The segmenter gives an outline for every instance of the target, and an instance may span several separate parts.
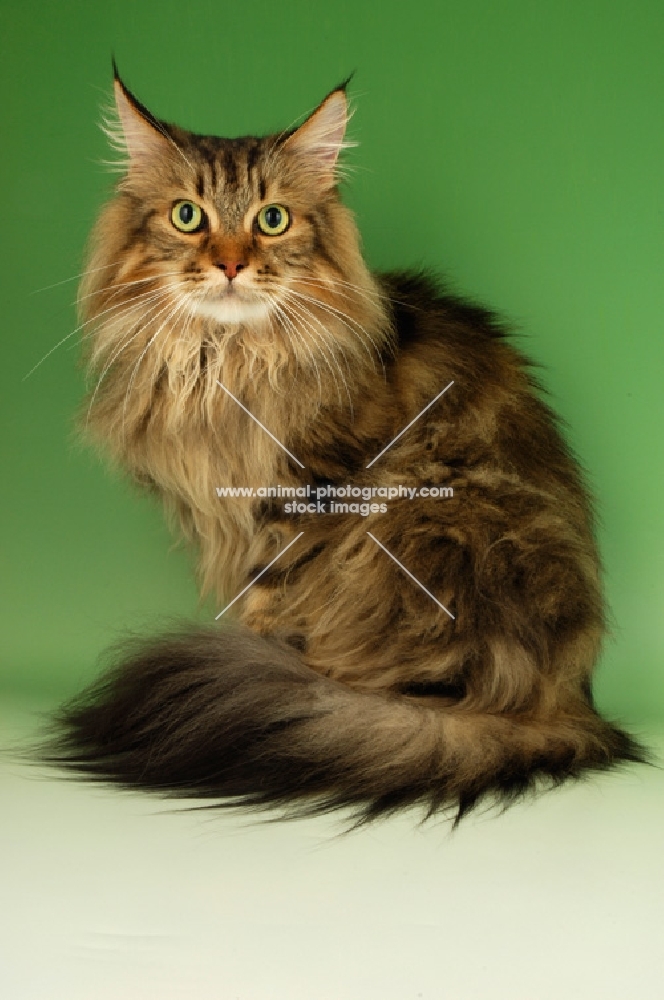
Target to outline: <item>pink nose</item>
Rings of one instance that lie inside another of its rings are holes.
[[[216,263],[216,266],[224,272],[229,281],[233,280],[241,270],[248,266],[244,263],[227,261],[221,261]]]

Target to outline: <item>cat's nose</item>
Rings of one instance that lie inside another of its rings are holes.
[[[214,264],[224,272],[227,278],[231,281],[235,278],[240,271],[246,268],[246,263],[227,261],[218,261]]]

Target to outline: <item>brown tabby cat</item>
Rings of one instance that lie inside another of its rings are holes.
[[[124,647],[119,664],[59,715],[60,732],[46,756],[71,770],[121,785],[239,805],[284,807],[298,815],[349,806],[360,822],[418,802],[430,813],[451,808],[459,819],[484,796],[508,803],[529,788],[645,757],[641,746],[594,711],[590,683],[605,625],[588,494],[524,359],[489,312],[441,292],[423,275],[372,275],[362,258],[353,218],[338,198],[338,163],[348,116],[344,85],[331,92],[301,127],[264,138],[223,139],[193,134],[156,119],[115,76],[118,139],[128,158],[120,185],[99,219],[80,299],[85,319],[93,331],[87,359],[96,384],[87,405],[87,429],[136,479],[158,493],[198,551],[202,592],[214,591],[221,609],[245,588],[226,620]],[[329,500],[286,507],[283,497],[220,497],[222,487],[303,487],[320,494],[330,484],[344,491],[408,486],[413,494],[355,514],[334,512]],[[447,487],[447,499],[415,495],[421,486]]]

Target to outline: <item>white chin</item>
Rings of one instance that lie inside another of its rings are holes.
[[[198,314],[214,320],[222,324],[241,324],[266,320],[269,314],[269,302],[258,299],[243,299],[235,295],[212,299],[204,299],[196,303],[195,309]]]

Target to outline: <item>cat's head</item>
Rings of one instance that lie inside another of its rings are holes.
[[[159,120],[133,96],[116,74],[115,85],[116,122],[109,134],[123,154],[123,175],[114,198],[101,215],[82,297],[84,315],[102,327],[107,346],[124,331],[139,327],[131,343],[140,348],[158,333],[162,354],[176,333],[215,339],[244,338],[263,358],[291,351],[303,365],[327,352],[356,353],[371,347],[372,332],[385,323],[380,297],[362,259],[355,224],[338,197],[338,157],[345,144],[348,107],[344,85],[332,91],[300,127],[262,138],[225,139],[195,134]]]

